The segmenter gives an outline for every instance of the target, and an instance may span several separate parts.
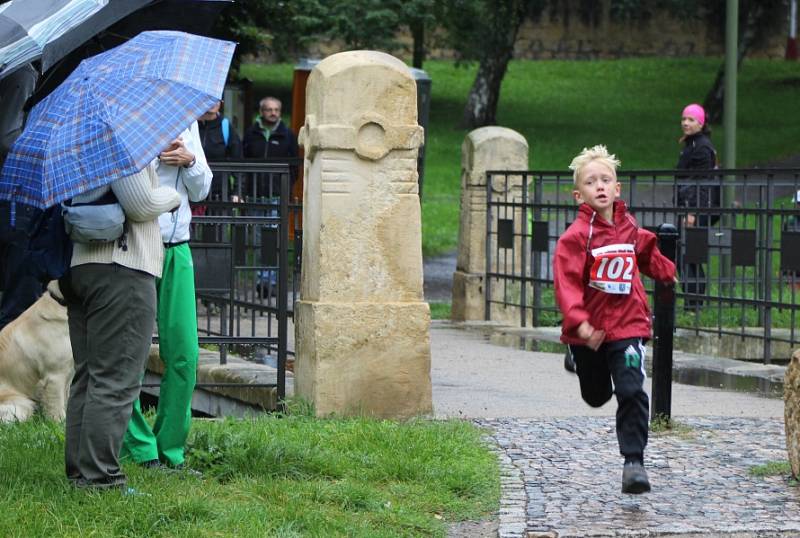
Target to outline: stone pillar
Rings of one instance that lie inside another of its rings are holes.
[[[423,298],[420,206],[417,181],[417,153],[423,139],[423,129],[417,125],[416,84],[406,64],[391,56],[375,51],[351,51],[332,55],[318,64],[311,73],[307,88],[306,120],[299,139],[305,150],[305,171],[301,297],[295,307],[296,354],[294,391],[314,404],[318,416],[364,414],[382,417],[402,418],[431,412],[429,309]]]
[[[800,350],[796,350],[793,354],[785,372],[784,384],[785,424],[788,458],[791,468],[793,478],[800,479]]]
[[[483,127],[472,131],[466,137],[462,146],[460,219],[457,268],[453,276],[452,317],[453,321],[484,320],[484,277],[486,270],[486,170],[510,170],[519,171],[528,169],[528,143],[522,135],[510,129],[501,127]],[[501,186],[505,189],[521,190],[521,176],[513,176]]]

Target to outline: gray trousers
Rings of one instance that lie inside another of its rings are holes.
[[[125,484],[126,478],[119,465],[119,454],[134,402],[139,396],[142,375],[150,347],[155,323],[156,303],[155,276],[114,264],[87,264],[71,268],[71,281],[76,301],[68,305],[69,330],[75,366],[66,413],[65,465],[67,477],[79,486],[111,487]]]

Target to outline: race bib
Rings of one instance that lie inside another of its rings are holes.
[[[633,280],[638,274],[638,268],[633,244],[615,244],[593,249],[591,253],[595,259],[591,269],[589,286],[604,292],[612,294],[630,294],[632,287]]]

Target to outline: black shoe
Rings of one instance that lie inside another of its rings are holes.
[[[642,463],[636,462],[624,463],[622,481],[622,493],[639,494],[651,491],[650,483],[645,469]]]
[[[177,473],[181,473],[188,476],[192,476],[198,478],[202,478],[203,476],[202,472],[188,467],[183,463],[177,465],[170,468],[170,470]]]
[[[569,350],[567,350],[564,357],[564,369],[572,373],[576,373],[576,365],[573,357]]]
[[[149,460],[139,463],[140,466],[145,468],[152,469],[156,469],[162,467],[162,466],[161,462],[157,459],[151,459],[153,460]]]

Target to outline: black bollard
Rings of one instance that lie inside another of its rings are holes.
[[[675,319],[675,286],[673,282],[666,283],[656,282],[655,287],[654,310],[654,330],[652,386],[651,419],[655,420],[659,418],[669,420],[671,416],[671,389],[673,357],[673,338]],[[660,251],[668,258],[674,262],[676,260],[678,232],[675,226],[665,222],[657,230]]]

